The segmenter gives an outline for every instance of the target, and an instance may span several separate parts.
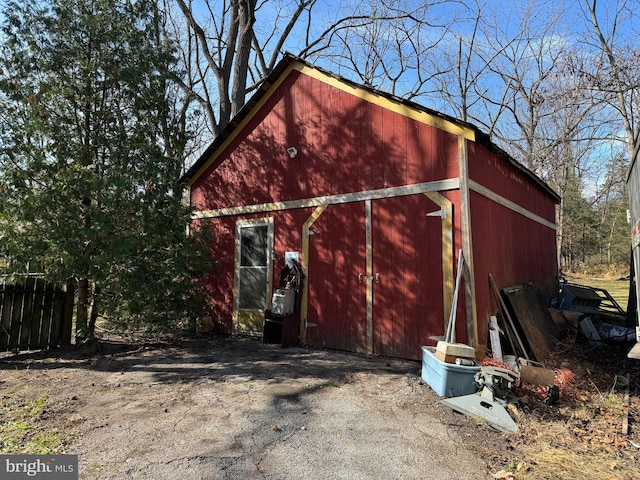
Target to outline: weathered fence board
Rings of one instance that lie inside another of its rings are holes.
[[[42,279],[30,275],[12,283],[7,283],[4,278],[0,278],[0,350],[21,350],[47,348],[69,344],[71,339],[73,303],[73,291],[67,291],[48,283]]]

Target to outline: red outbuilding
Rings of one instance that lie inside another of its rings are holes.
[[[490,142],[476,127],[402,99],[353,82],[287,54],[246,105],[184,176],[194,213],[194,224],[208,222],[214,231],[212,254],[218,263],[205,285],[216,330],[223,333],[262,332],[266,313],[270,308],[287,258],[296,259],[302,274],[296,308],[296,332],[302,345],[420,360],[423,345],[435,345],[433,337],[444,335],[453,306],[459,252],[463,252],[464,266],[456,308],[456,341],[479,347],[487,345],[489,317],[498,310],[488,282],[490,273],[499,287],[528,283],[537,284],[548,300],[557,293],[555,208],[559,198],[545,183]]]

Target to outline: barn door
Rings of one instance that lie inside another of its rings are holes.
[[[422,345],[431,344],[429,336],[444,335],[443,274],[442,249],[442,224],[440,216],[430,215],[440,211],[440,207],[424,195],[413,195],[373,201],[372,226],[372,248],[374,281],[373,310],[373,352],[380,355],[403,358],[422,358]]]
[[[315,346],[404,358],[421,358],[421,346],[427,344],[430,335],[442,335],[444,331],[443,291],[442,222],[430,215],[441,208],[423,194],[347,204],[329,206],[313,224],[314,235],[309,238],[308,297],[306,343]]]
[[[265,311],[269,306],[269,294],[271,290],[270,280],[272,277],[273,223],[271,219],[251,220],[238,221],[236,225],[235,286],[234,304],[235,330],[242,332],[262,332]]]
[[[366,269],[366,237],[365,220],[362,203],[349,203],[328,206],[314,223],[310,231],[307,276],[306,280],[308,287],[306,344],[318,347],[367,353],[366,339],[367,334],[366,315],[366,285],[361,273]]]

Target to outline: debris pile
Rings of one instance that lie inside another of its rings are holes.
[[[459,412],[482,419],[487,424],[502,431],[517,432],[521,412],[530,412],[538,406],[554,407],[561,410],[587,399],[589,390],[595,390],[597,395],[603,395],[590,378],[587,372],[581,372],[581,365],[562,363],[561,351],[576,346],[593,353],[605,345],[624,345],[635,341],[635,330],[626,327],[626,314],[606,291],[566,283],[550,307],[543,304],[538,288],[531,284],[499,288],[490,274],[489,283],[496,305],[496,312],[489,324],[489,342],[486,357],[474,363],[480,370],[473,374],[475,393],[455,394],[452,387],[441,402]],[[463,364],[472,357],[468,346],[449,347],[446,343],[436,349],[443,352],[437,357],[440,362]],[[625,376],[621,373],[611,380],[620,384],[627,384],[627,399],[631,375]],[[471,376],[455,377],[456,381],[471,382]],[[625,423],[628,429],[630,414],[627,400]],[[589,438],[579,427],[573,435]],[[639,385],[634,383],[636,392]],[[607,440],[610,436],[600,436]]]

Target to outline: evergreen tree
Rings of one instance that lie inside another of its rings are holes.
[[[610,159],[607,165],[605,180],[598,190],[594,209],[599,219],[598,231],[599,243],[599,263],[610,267],[628,264],[630,243],[629,226],[627,222],[627,210],[629,206],[626,179],[629,167],[627,157],[624,152],[620,151]]]
[[[168,79],[174,64],[173,44],[164,33],[161,16],[153,0],[19,0],[6,3],[0,48],[0,106],[4,111],[0,120],[0,245],[16,272],[28,262],[36,262],[49,280],[72,283],[77,290],[77,337],[91,339],[98,314],[129,325],[168,327],[180,319],[200,314],[202,302],[194,297],[201,289],[193,288],[193,281],[210,266],[203,236],[186,234],[190,212],[181,202],[180,187],[177,183],[183,159],[180,146],[185,144],[183,120],[173,111]]]
[[[570,271],[578,271],[597,248],[597,242],[596,229],[597,221],[591,205],[582,195],[582,187],[578,178],[574,175],[569,175],[563,201],[565,215],[564,226],[564,239],[561,251],[562,269]]]

